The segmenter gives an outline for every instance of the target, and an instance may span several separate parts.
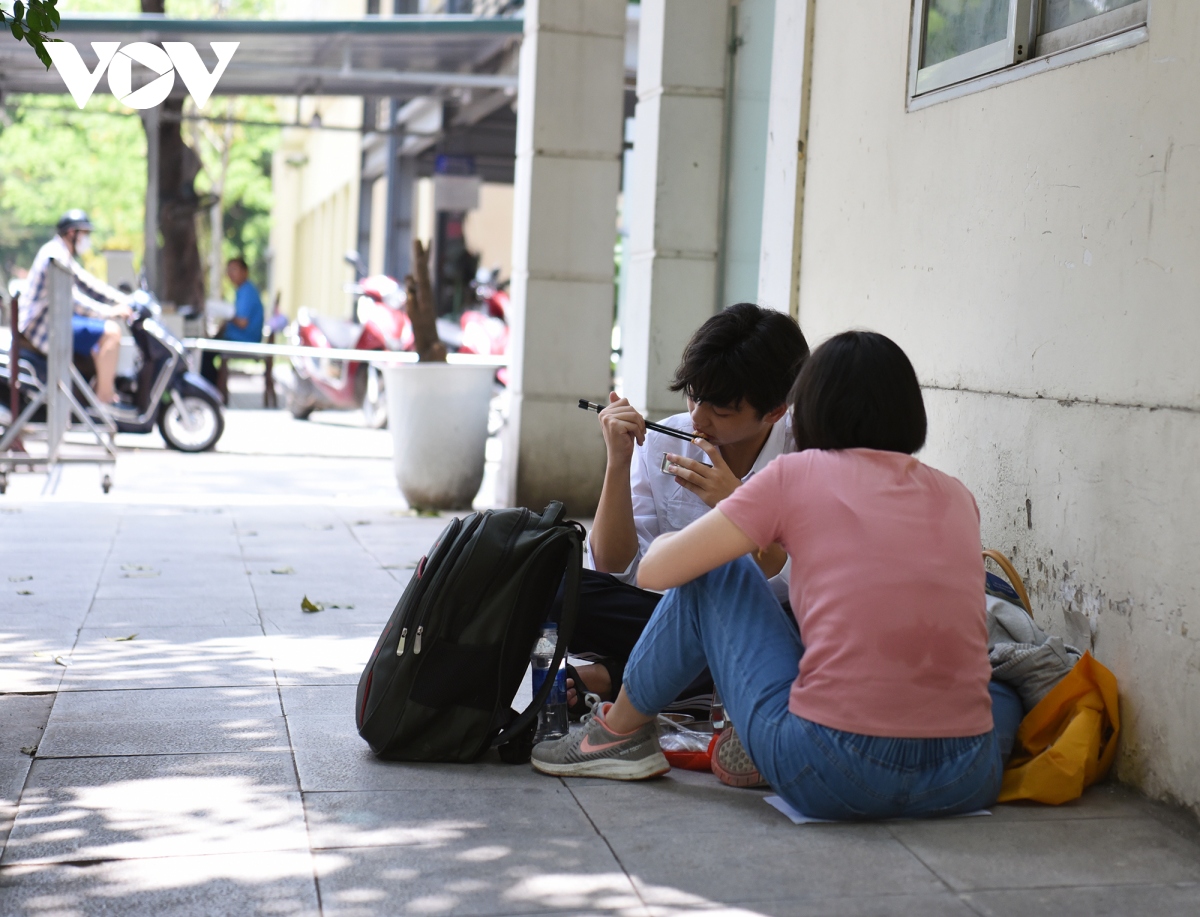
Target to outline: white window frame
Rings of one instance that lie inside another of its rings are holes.
[[[924,51],[925,19],[930,0],[915,0],[912,34],[912,52],[910,58],[910,98],[1021,62],[1030,55],[1034,27],[1033,0],[1009,0],[1007,33],[1004,39],[926,67],[920,66]]]
[[[1043,33],[1039,29],[1042,0],[1009,0],[1009,33],[1005,40],[925,68],[919,66],[923,49],[925,10],[930,0],[913,0],[912,28],[909,63],[908,110],[912,111],[1041,72],[1139,44],[1148,38],[1149,0],[1142,0],[1054,31]]]

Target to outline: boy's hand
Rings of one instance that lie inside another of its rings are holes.
[[[609,405],[598,414],[610,464],[616,462],[631,463],[635,444],[644,444],[646,427],[644,417],[631,406],[627,399],[621,398],[614,392],[609,395]]]
[[[707,506],[714,509],[719,502],[733,493],[742,484],[741,480],[734,475],[721,455],[719,448],[698,437],[692,441],[699,448],[712,460],[712,468],[701,462],[678,455],[668,454],[668,458],[672,463],[668,470],[675,475],[681,486],[699,496]]]

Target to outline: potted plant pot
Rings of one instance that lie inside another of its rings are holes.
[[[399,487],[409,505],[418,509],[468,510],[480,487],[484,473],[489,408],[493,390],[494,367],[433,362],[389,366],[385,371],[388,419],[394,446],[394,469]]]

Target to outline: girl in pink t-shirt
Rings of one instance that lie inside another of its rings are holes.
[[[654,717],[707,663],[736,728],[721,735],[714,753],[714,772],[733,785],[769,784],[799,811],[820,818],[866,818],[947,814],[975,810],[994,802],[1000,787],[1003,754],[993,721],[978,508],[966,486],[912,457],[925,440],[926,417],[916,373],[901,349],[888,338],[871,332],[846,332],[822,344],[803,367],[791,397],[797,453],[781,455],[701,519],[676,534],[659,537],[641,563],[639,586],[669,590],[633,652],[618,701],[598,710],[581,733],[534,748],[533,767],[551,774],[640,779],[668,769],[658,745]],[[790,601],[794,622],[774,598],[760,569],[746,555],[780,543],[791,559]],[[1021,715],[1019,706],[1005,706],[1005,719]]]

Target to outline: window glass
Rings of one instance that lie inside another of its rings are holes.
[[[928,0],[924,29],[924,49],[922,66],[927,67],[1003,40],[1007,37],[1010,0]],[[1122,6],[1122,0],[1107,0]],[[1090,4],[1091,0],[1071,0]],[[1103,4],[1106,0],[1093,0]]]
[[[1133,4],[1138,0],[1044,0],[1043,11],[1042,32],[1054,31],[1104,13]]]

